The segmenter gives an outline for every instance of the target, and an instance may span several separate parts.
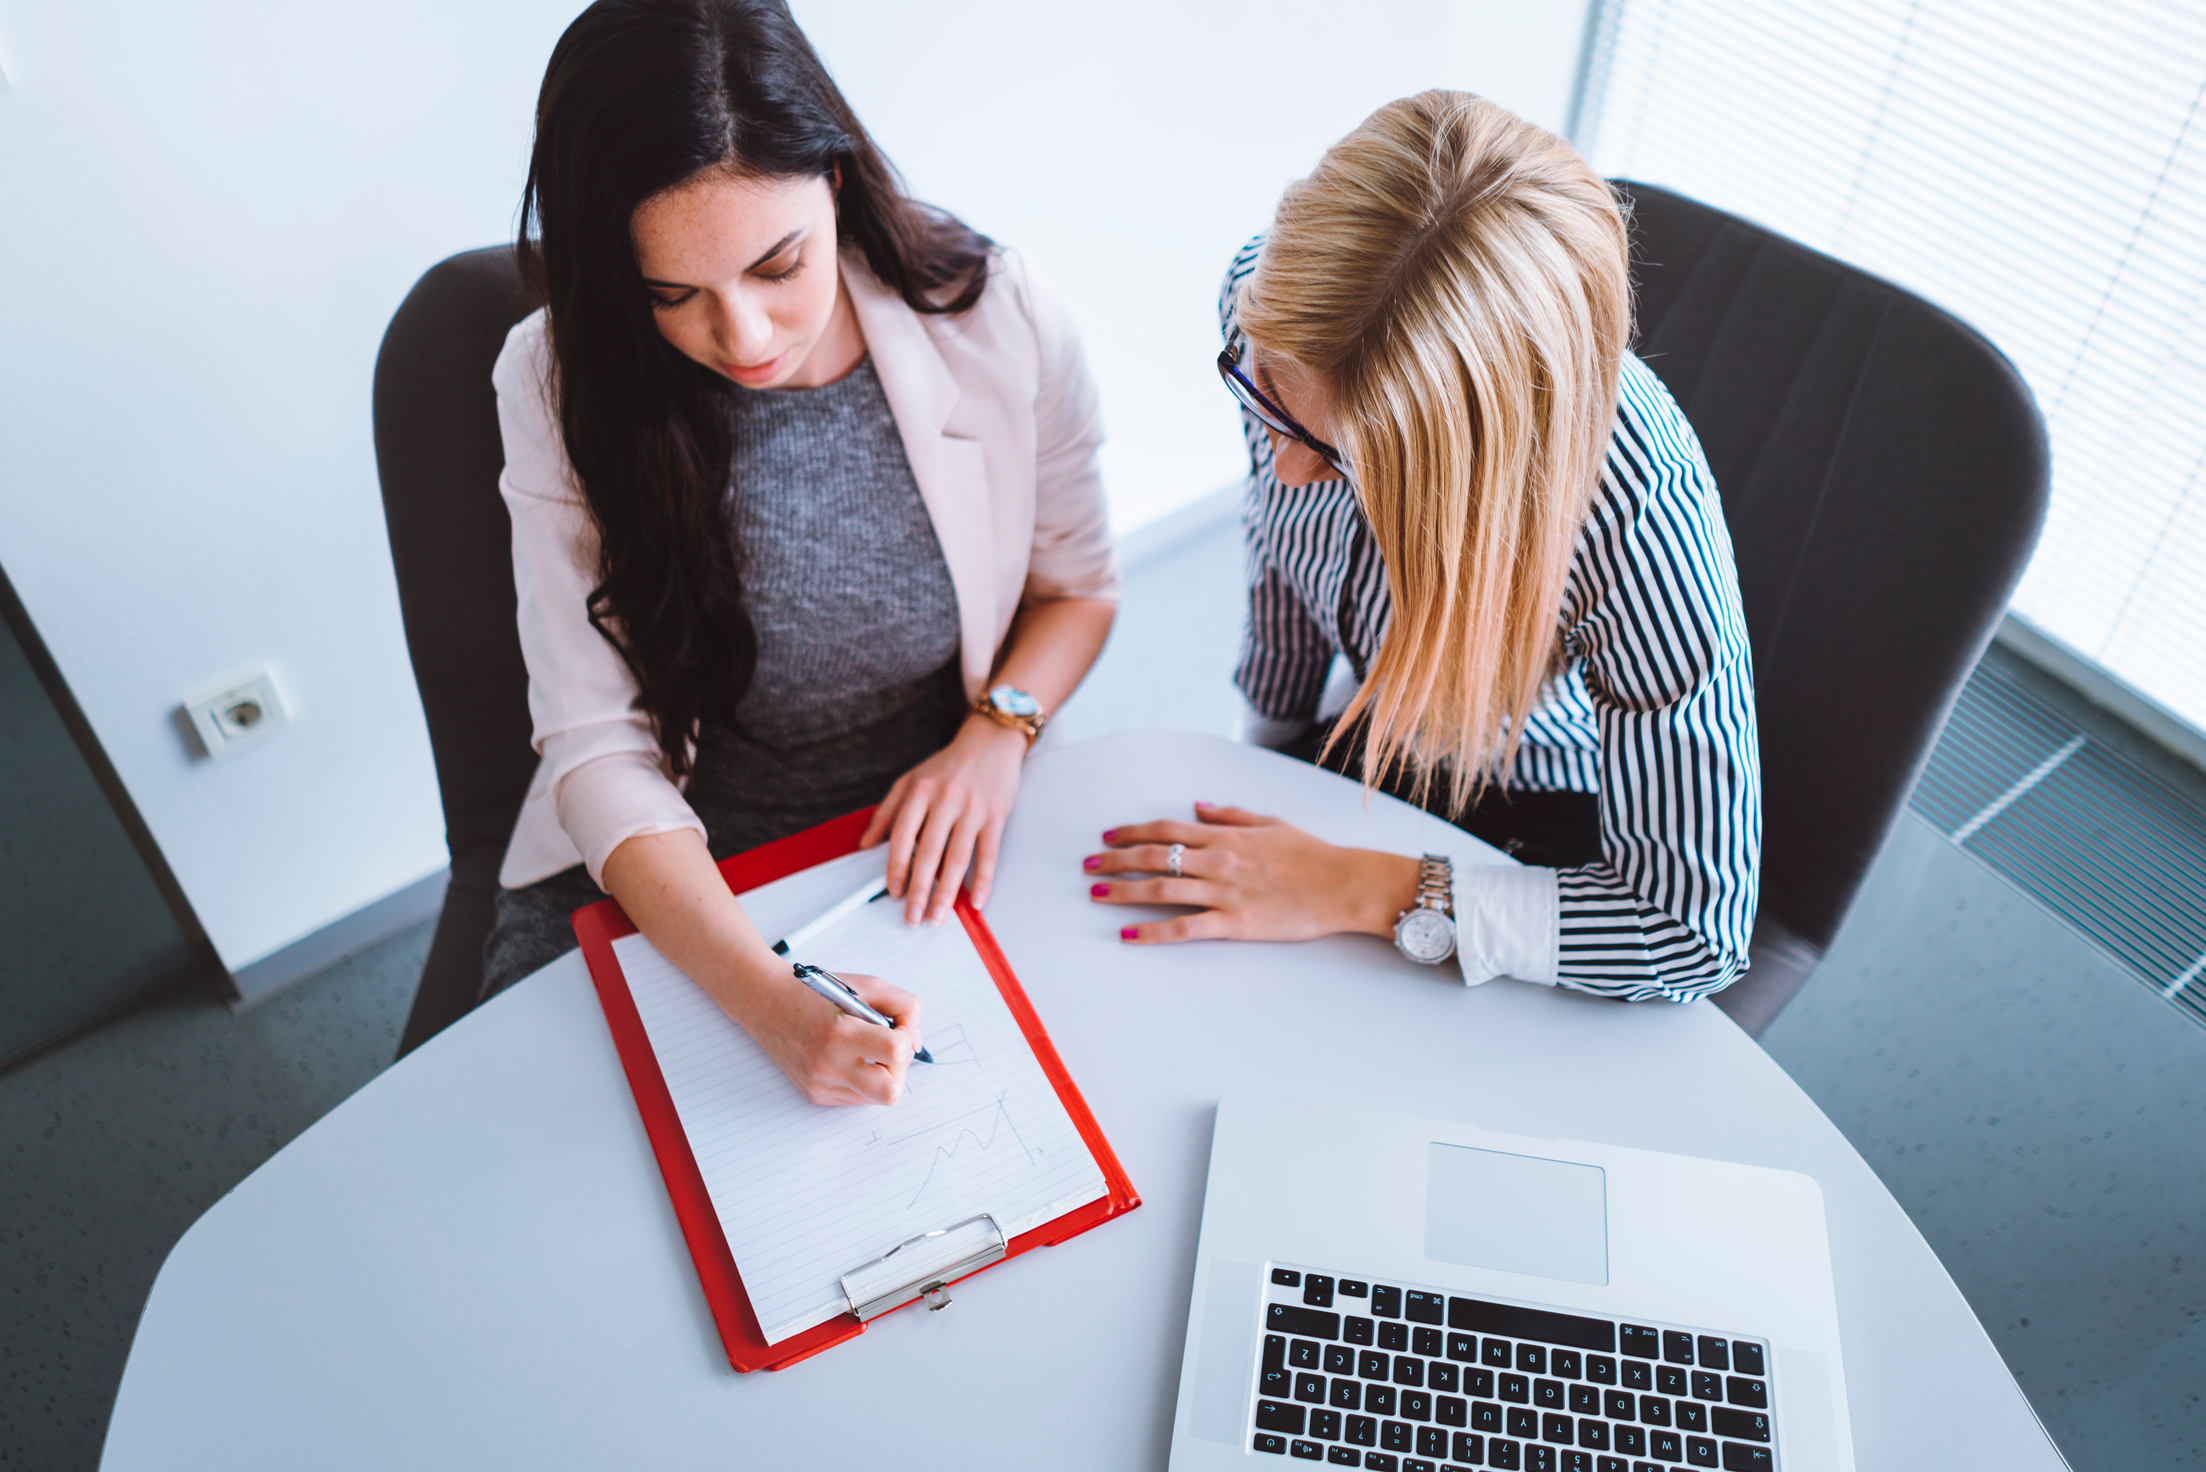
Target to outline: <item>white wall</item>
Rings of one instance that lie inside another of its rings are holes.
[[[225,961],[239,968],[443,864],[433,771],[405,656],[380,517],[369,428],[372,357],[390,313],[420,270],[449,252],[509,235],[541,65],[576,0],[382,0],[374,6],[305,6],[267,1],[0,3],[0,555]],[[1585,7],[1471,0],[1367,0],[1362,5],[1140,0],[1099,8],[972,0],[798,0],[797,11],[862,114],[920,193],[1028,252],[1069,296],[1087,331],[1113,431],[1109,468],[1121,528],[1151,520],[1233,476],[1237,437],[1215,381],[1212,295],[1227,255],[1265,219],[1279,188],[1379,101],[1429,85],[1471,86],[1559,127]],[[274,663],[294,705],[294,727],[219,766],[194,757],[173,716],[186,691],[263,659]]]

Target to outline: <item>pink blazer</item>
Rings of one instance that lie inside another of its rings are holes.
[[[1102,435],[1095,391],[1071,320],[1019,257],[999,254],[988,287],[974,310],[955,318],[920,315],[847,253],[841,262],[860,325],[945,558],[959,607],[962,673],[969,697],[982,690],[1016,611],[1026,603],[1065,597],[1116,597],[1119,576],[1096,459]],[[528,670],[534,745],[541,758],[503,862],[501,884],[520,887],[582,862],[595,879],[606,857],[629,836],[702,826],[665,770],[650,723],[636,707],[637,687],[620,656],[589,624],[584,608],[595,574],[595,535],[564,450],[545,386],[549,347],[541,310],[514,326],[493,370],[506,462],[499,485],[512,520],[519,635]]]

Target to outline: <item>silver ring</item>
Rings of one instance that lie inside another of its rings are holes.
[[[1169,846],[1167,857],[1167,874],[1174,879],[1183,877],[1183,862],[1186,851],[1186,844],[1175,843]]]

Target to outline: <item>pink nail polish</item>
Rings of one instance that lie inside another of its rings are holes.
[[[1089,856],[1083,860],[1083,868],[1090,872],[1100,872],[1102,860],[1100,856]]]
[[[1107,844],[1115,842],[1118,834],[1118,830],[1113,829],[1104,831],[1101,837],[1103,842]]]
[[[1111,886],[1107,883],[1098,883],[1091,886],[1091,897],[1107,897],[1111,892]]]
[[[1136,927],[1124,927],[1120,932],[1121,941],[1133,941],[1139,936]]]
[[[1193,805],[1199,809],[1209,809],[1217,806],[1209,802],[1199,800]]]

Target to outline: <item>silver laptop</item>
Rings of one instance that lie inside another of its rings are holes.
[[[1217,1114],[1171,1450],[1173,1472],[1311,1464],[1399,1472],[1488,1467],[1505,1472],[1662,1472],[1695,1467],[1740,1472],[1851,1472],[1854,1468],[1822,1196],[1813,1179],[1794,1173],[1590,1143],[1502,1134],[1470,1126],[1299,1100],[1243,1096],[1224,1100]]]

